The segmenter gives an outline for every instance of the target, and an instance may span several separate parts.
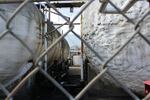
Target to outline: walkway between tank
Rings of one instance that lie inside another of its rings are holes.
[[[73,30],[74,26],[74,22],[78,17],[91,3],[95,1],[96,0],[89,0],[83,5],[81,10],[79,12],[71,21],[69,20],[52,5],[50,4],[48,0],[44,0],[47,4],[49,6],[57,12],[62,18],[66,20],[66,23],[68,23],[70,27],[70,29],[66,33],[61,36],[50,46],[38,57],[35,63],[35,68],[23,78],[21,82],[11,91],[8,91],[5,86],[1,86],[1,88],[6,95],[7,96],[5,100],[10,100],[18,91],[21,87],[29,78],[33,77],[33,75],[38,73],[39,72],[52,83],[56,87],[70,100],[78,100],[86,95],[87,91],[92,88],[94,83],[96,82],[106,73],[110,75],[126,93],[132,97],[132,99],[136,100],[140,100],[140,98],[135,94],[127,87],[123,84],[110,73],[108,69],[109,69],[110,66],[109,63],[120,51],[126,47],[126,46],[134,37],[138,35],[139,36],[149,45],[150,45],[150,43],[147,39],[140,31],[141,24],[144,19],[148,16],[149,16],[150,10],[150,9],[147,9],[140,20],[136,23],[131,20],[123,11],[116,6],[115,5],[111,0],[100,0],[101,3],[106,5],[108,3],[114,7],[116,9],[117,13],[119,13],[125,17],[129,22],[135,26],[135,31],[133,35],[129,38],[115,54],[106,61],[103,61],[103,58],[94,50],[93,50],[91,46],[77,34]],[[83,42],[94,54],[98,57],[101,62],[100,68],[102,69],[99,74],[94,77],[76,96],[75,97],[63,87],[52,77],[43,69],[39,63],[51,49],[65,37],[70,32],[71,32]],[[16,10],[12,16],[8,21],[6,28],[7,29],[0,37],[1,38],[10,31],[11,32],[9,25],[10,24],[12,19],[17,15],[22,8],[26,6],[26,4],[31,0],[25,0],[24,2],[20,4],[20,5]],[[30,51],[30,49],[24,44],[25,43],[15,36],[15,38],[19,40],[23,45],[24,46]],[[147,96],[142,99],[144,100],[148,100],[148,99],[150,96],[150,94],[147,95]],[[130,1],[134,1],[136,0],[132,0]]]

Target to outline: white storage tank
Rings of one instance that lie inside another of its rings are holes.
[[[73,66],[78,67],[80,67],[80,72],[81,80],[84,80],[83,71],[83,59],[81,54],[79,52],[78,55],[74,55],[73,58]]]
[[[73,65],[77,66],[81,66],[83,63],[82,56],[80,55],[74,55],[73,58]]]
[[[15,76],[23,65],[27,63],[28,60],[33,59],[33,57],[29,51],[13,36],[9,33],[8,33],[1,39],[0,40],[0,78],[0,82],[5,81],[8,79],[12,78],[12,76]],[[31,4],[27,4],[15,17],[10,24],[11,31],[21,39],[31,50],[31,51],[35,53],[35,57],[37,56],[37,52],[36,51],[39,45],[39,40],[36,38],[38,38],[41,31],[40,29],[40,25],[42,20],[42,16],[41,15],[35,7]],[[17,4],[1,4],[0,7],[0,26],[1,24],[0,30],[0,34],[6,30],[6,24],[7,20],[11,17],[14,11],[19,5]]]
[[[19,37],[30,49],[33,53],[33,55],[29,52],[27,48],[20,43],[16,38],[9,33],[2,38],[0,40],[0,83],[4,83],[11,79],[19,74],[19,72],[28,61],[33,59],[34,62],[38,56],[44,51],[44,40],[42,36],[42,32],[44,28],[41,29],[41,26],[43,26],[44,20],[42,13],[38,10],[34,4],[30,3],[28,3],[14,18],[10,24],[10,27],[15,35]],[[12,15],[13,13],[20,4],[0,4],[0,34],[2,34],[2,32],[6,31],[6,23]],[[48,60],[49,64],[55,60],[59,60],[61,58],[62,54],[62,50],[61,45],[64,45],[63,51],[64,58],[68,58],[67,57],[69,53],[69,46],[66,40],[62,40],[63,42],[58,43],[48,54]],[[48,45],[51,45],[60,35],[61,34],[57,31],[56,31],[52,33],[51,33],[49,38],[48,39]],[[50,23],[47,30],[50,31],[54,29],[54,25],[53,27]]]

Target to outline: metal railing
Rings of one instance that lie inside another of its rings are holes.
[[[38,72],[42,73],[45,77],[57,87],[63,93],[70,99],[68,100],[78,100],[92,87],[95,82],[99,79],[106,73],[112,77],[114,81],[116,81],[123,89],[126,92],[135,100],[140,100],[140,98],[136,95],[127,87],[123,84],[108,71],[109,67],[109,62],[123,50],[131,41],[136,35],[138,35],[149,45],[150,45],[150,41],[140,32],[140,26],[142,22],[150,13],[150,9],[147,9],[147,10],[144,15],[140,18],[140,20],[136,23],[131,19],[120,9],[110,0],[105,0],[112,6],[116,9],[116,11],[125,17],[129,22],[135,26],[135,31],[127,41],[119,48],[117,52],[112,55],[108,60],[104,61],[102,57],[100,56],[98,52],[97,52],[82,38],[75,32],[73,31],[74,27],[74,22],[82,13],[88,6],[92,4],[95,0],[89,0],[83,5],[81,9],[77,14],[71,21],[69,20],[60,12],[52,5],[50,3],[48,0],[45,0],[45,1],[48,5],[49,6],[54,9],[54,11],[58,14],[65,20],[68,25],[69,23],[69,29],[66,33],[62,35],[43,52],[36,60],[34,69],[26,76],[22,79],[20,83],[11,91],[8,91],[4,85],[0,84],[0,87],[1,89],[6,95],[7,96],[5,100],[9,100],[12,99],[15,94],[24,84],[26,81]],[[56,46],[56,44],[60,42],[66,36],[70,33],[71,32],[85,44],[97,57],[101,62],[103,62],[99,67],[102,69],[99,74],[96,75],[80,92],[74,97],[64,88],[52,77],[43,69],[40,67],[39,63],[52,48]],[[20,5],[14,12],[7,22],[6,26],[6,30],[0,34],[0,39],[2,39],[5,35],[10,34],[18,40],[33,56],[33,52],[30,49],[18,36],[13,33],[11,27],[10,29],[10,24],[15,16],[23,9],[30,0],[25,0],[25,1],[20,4]],[[150,94],[149,94],[142,100],[148,100],[150,96]],[[102,3],[106,3],[107,2],[102,2]],[[52,30],[52,32],[54,31],[56,30]],[[2,17],[1,14],[0,17]],[[58,26],[57,30],[59,28]]]

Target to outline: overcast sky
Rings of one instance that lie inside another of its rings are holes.
[[[68,42],[70,46],[70,47],[75,46],[81,47],[80,46],[81,44],[79,39],[76,37],[71,33],[69,33],[65,38]],[[77,11],[78,13],[80,9],[79,8],[75,8],[73,9],[73,13],[70,12],[70,8],[59,8],[59,11],[62,13],[66,16],[70,17],[72,20],[73,18],[77,13]],[[60,24],[61,23],[65,23],[65,20],[63,19],[59,16],[55,14],[51,13],[51,21],[54,23]],[[76,33],[80,35],[81,34],[80,31],[81,26],[79,25],[75,25],[74,30]],[[68,31],[69,27],[68,29],[68,25],[66,25],[62,27],[61,30],[58,30],[64,33],[67,31]],[[76,23],[80,23],[80,17],[78,17],[78,19],[74,22]]]

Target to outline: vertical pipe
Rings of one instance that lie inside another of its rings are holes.
[[[83,60],[81,55],[81,63],[80,67],[81,71],[81,81],[84,81],[84,75],[83,64]]]
[[[44,49],[47,50],[48,46],[48,42],[46,41],[48,41],[46,36],[47,30],[48,32],[47,27],[47,20],[44,27],[44,35],[45,33],[44,42]],[[47,53],[44,58],[45,62],[44,60],[44,70],[47,71],[47,66],[48,58]],[[45,19],[46,19],[46,18],[45,17]]]
[[[81,81],[85,80],[84,79],[84,72],[83,59],[83,43],[80,39],[81,43],[81,57],[82,61],[81,62],[81,67],[80,65],[81,69]],[[82,16],[81,14],[80,21],[80,27],[81,27],[80,31],[81,39],[83,37],[82,28]]]
[[[81,15],[81,18],[80,18],[80,27],[81,27],[81,30],[80,31],[81,31],[81,38],[83,37],[83,32],[82,32],[82,19],[83,19],[83,16]],[[83,42],[81,41],[81,52],[83,56],[83,48],[84,48]],[[84,57],[82,56],[82,57]]]
[[[51,8],[49,8],[49,20],[51,23]]]
[[[42,34],[44,35],[44,49],[46,50],[48,47],[47,39],[46,35],[47,31],[47,19],[48,18],[44,17],[44,22],[41,27],[41,31],[43,29],[44,30]],[[47,53],[44,57],[44,70],[47,71],[47,61],[48,57],[47,59]],[[45,9],[43,7],[43,15],[45,13]]]
[[[64,59],[64,41],[62,39],[61,44],[61,48],[62,50],[61,49],[62,57],[62,62]],[[62,34],[63,36],[63,32],[62,30]]]

